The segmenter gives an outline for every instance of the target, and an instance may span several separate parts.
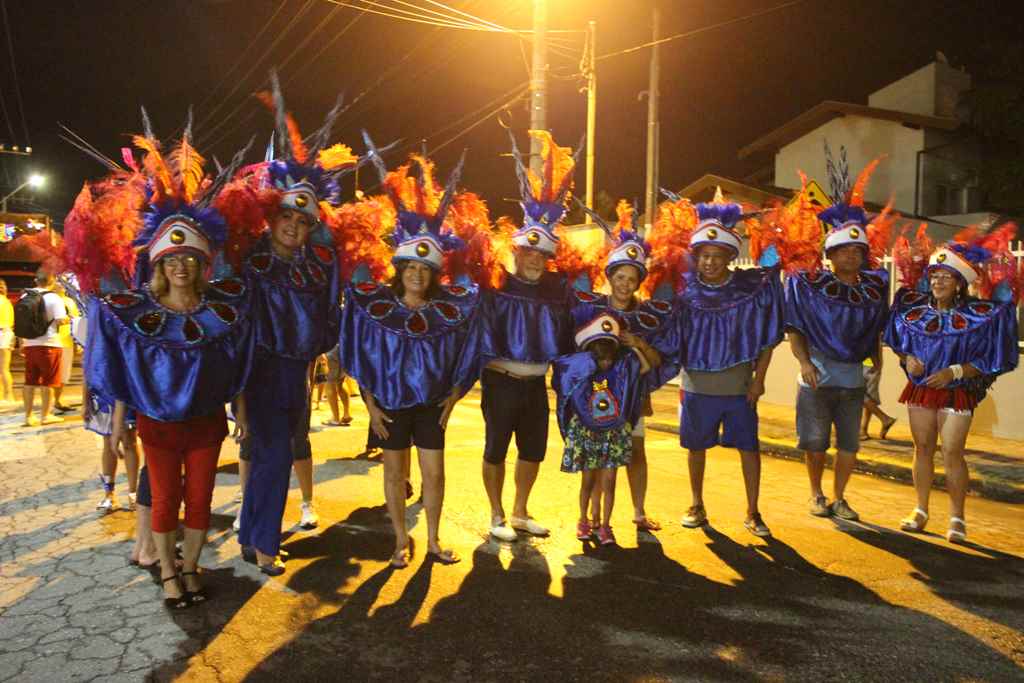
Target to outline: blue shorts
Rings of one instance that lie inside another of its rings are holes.
[[[737,448],[742,451],[759,452],[758,430],[758,419],[756,406],[749,403],[745,395],[735,396],[718,396],[681,392],[680,415],[680,445],[690,450],[705,450],[718,445]]]

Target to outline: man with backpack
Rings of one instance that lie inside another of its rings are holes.
[[[46,425],[62,422],[63,418],[50,414],[53,388],[61,386],[61,366],[62,344],[59,332],[60,326],[69,322],[63,299],[53,291],[55,280],[54,275],[41,268],[35,275],[37,287],[26,290],[14,307],[14,331],[16,336],[22,339],[22,346],[25,359],[25,377],[23,393],[25,412],[24,426]],[[31,418],[36,386],[42,389],[41,406],[38,422]]]

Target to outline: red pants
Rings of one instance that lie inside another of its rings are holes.
[[[63,349],[59,347],[39,346],[30,346],[23,349],[25,360],[25,386],[59,387],[62,385],[61,378],[61,360]]]
[[[218,459],[223,439],[227,432],[226,419],[222,414],[179,422],[159,422],[140,414],[137,420],[139,436],[142,441],[152,494],[152,531],[159,533],[170,533],[177,530],[179,510],[184,497],[185,507],[185,526],[189,529],[207,529],[210,521],[212,496]]]

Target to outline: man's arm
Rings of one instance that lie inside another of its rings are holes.
[[[761,396],[765,393],[765,377],[772,358],[773,351],[773,347],[764,349],[757,359],[755,364],[754,373],[747,396],[748,401],[753,404],[757,402]]]
[[[811,363],[809,348],[806,338],[803,334],[791,328],[788,333],[791,351],[800,364],[801,372],[801,378],[805,384],[813,389],[816,389],[819,379],[817,368]],[[771,352],[769,351],[769,361],[770,363]],[[759,364],[761,359],[759,356],[758,362]]]

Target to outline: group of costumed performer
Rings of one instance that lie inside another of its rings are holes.
[[[987,231],[969,227],[945,244],[934,247],[921,225],[913,242],[901,235],[892,252],[901,281],[884,335],[885,343],[898,355],[908,381],[899,401],[906,403],[915,448],[913,474],[918,506],[900,524],[905,531],[920,532],[927,526],[934,453],[940,438],[950,503],[949,542],[962,542],[967,538],[964,506],[969,477],[963,454],[974,410],[999,375],[1017,368],[1019,360],[1016,306],[1019,296],[1019,270],[1008,248],[1017,226],[1007,223]]]
[[[330,229],[324,223],[339,197],[338,178],[356,167],[358,160],[344,144],[328,145],[333,125],[340,112],[340,102],[328,112],[320,129],[304,141],[293,118],[287,113],[276,75],[271,74],[276,158],[250,169],[235,182],[246,183],[259,195],[266,229],[257,239],[243,265],[255,312],[256,354],[250,386],[245,393],[251,433],[243,446],[243,455],[248,461],[237,537],[246,558],[257,563],[265,574],[278,575],[285,571],[280,554],[281,528],[293,461],[311,459],[309,440],[309,364],[336,345],[340,320],[340,292],[338,258]]]
[[[165,153],[144,116],[144,134],[133,139],[143,154],[139,162],[129,149],[122,153],[129,169],[118,169],[106,181],[84,187],[67,222],[66,268],[77,274],[83,293],[90,296],[84,370],[87,386],[103,401],[112,405],[111,440],[120,442],[127,409],[135,409],[152,493],[152,533],[158,555],[166,605],[177,610],[206,599],[196,568],[210,518],[210,507],[219,450],[228,430],[224,404],[236,400],[236,438],[244,437],[247,423],[244,399],[240,395],[252,368],[255,336],[246,285],[236,278],[209,281],[218,253],[231,238],[225,206],[225,187],[240,164],[244,149],[214,178],[204,176],[202,158],[191,145],[191,124],[187,125],[182,140]],[[179,508],[185,502],[185,525],[181,573],[175,569],[175,546]],[[103,294],[101,283],[134,280],[135,288]]]
[[[771,535],[759,512],[760,454],[758,435],[757,401],[764,392],[765,377],[774,348],[783,337],[784,294],[778,265],[741,269],[730,269],[731,262],[739,255],[742,237],[740,229],[744,224],[748,235],[758,235],[762,230],[758,214],[745,214],[739,204],[725,202],[718,190],[712,202],[695,204],[672,195],[659,207],[657,221],[668,223],[669,229],[659,231],[668,238],[666,244],[655,251],[656,262],[678,274],[677,308],[662,347],[675,351],[666,361],[681,368],[680,444],[688,450],[688,464],[693,500],[681,523],[688,528],[700,527],[708,521],[703,498],[703,483],[707,449],[719,445],[739,449],[747,499],[746,528],[759,537]]]
[[[844,494],[855,464],[860,440],[859,432],[865,397],[865,361],[871,359],[871,376],[876,382],[882,370],[881,335],[889,316],[889,273],[881,265],[897,217],[887,208],[870,218],[864,207],[864,190],[879,161],[871,162],[851,185],[844,147],[837,162],[825,144],[826,163],[831,183],[830,207],[824,208],[811,202],[804,186],[795,201],[777,211],[776,231],[752,246],[752,256],[758,258],[762,250],[774,249],[784,265],[786,302],[785,322],[792,351],[800,366],[796,411],[798,447],[804,451],[811,489],[810,514],[853,520],[859,519]],[[822,479],[833,426],[837,451],[834,468],[833,500],[830,504],[822,489]],[[830,261],[831,268],[824,266],[823,255]]]
[[[369,446],[383,449],[385,499],[395,534],[395,549],[389,564],[398,569],[409,565],[414,549],[405,524],[406,490],[412,446],[417,448],[423,484],[422,495],[427,523],[427,557],[447,565],[461,560],[454,551],[440,547],[439,526],[443,502],[445,429],[452,409],[464,392],[453,380],[456,365],[467,350],[467,336],[478,311],[479,288],[470,281],[453,282],[453,275],[462,269],[455,266],[467,244],[456,235],[449,214],[455,203],[473,208],[462,216],[464,234],[479,232],[484,237],[489,227],[484,203],[469,193],[455,194],[462,167],[461,159],[443,189],[434,179],[432,162],[418,154],[390,174],[368,135],[369,157],[378,170],[388,198],[370,198],[354,205],[346,205],[338,214],[339,241],[360,245],[358,257],[366,272],[392,276],[388,282],[357,278],[346,287],[339,346],[341,363],[360,386],[370,419]],[[390,265],[379,257],[389,251],[380,237],[393,228]]]

